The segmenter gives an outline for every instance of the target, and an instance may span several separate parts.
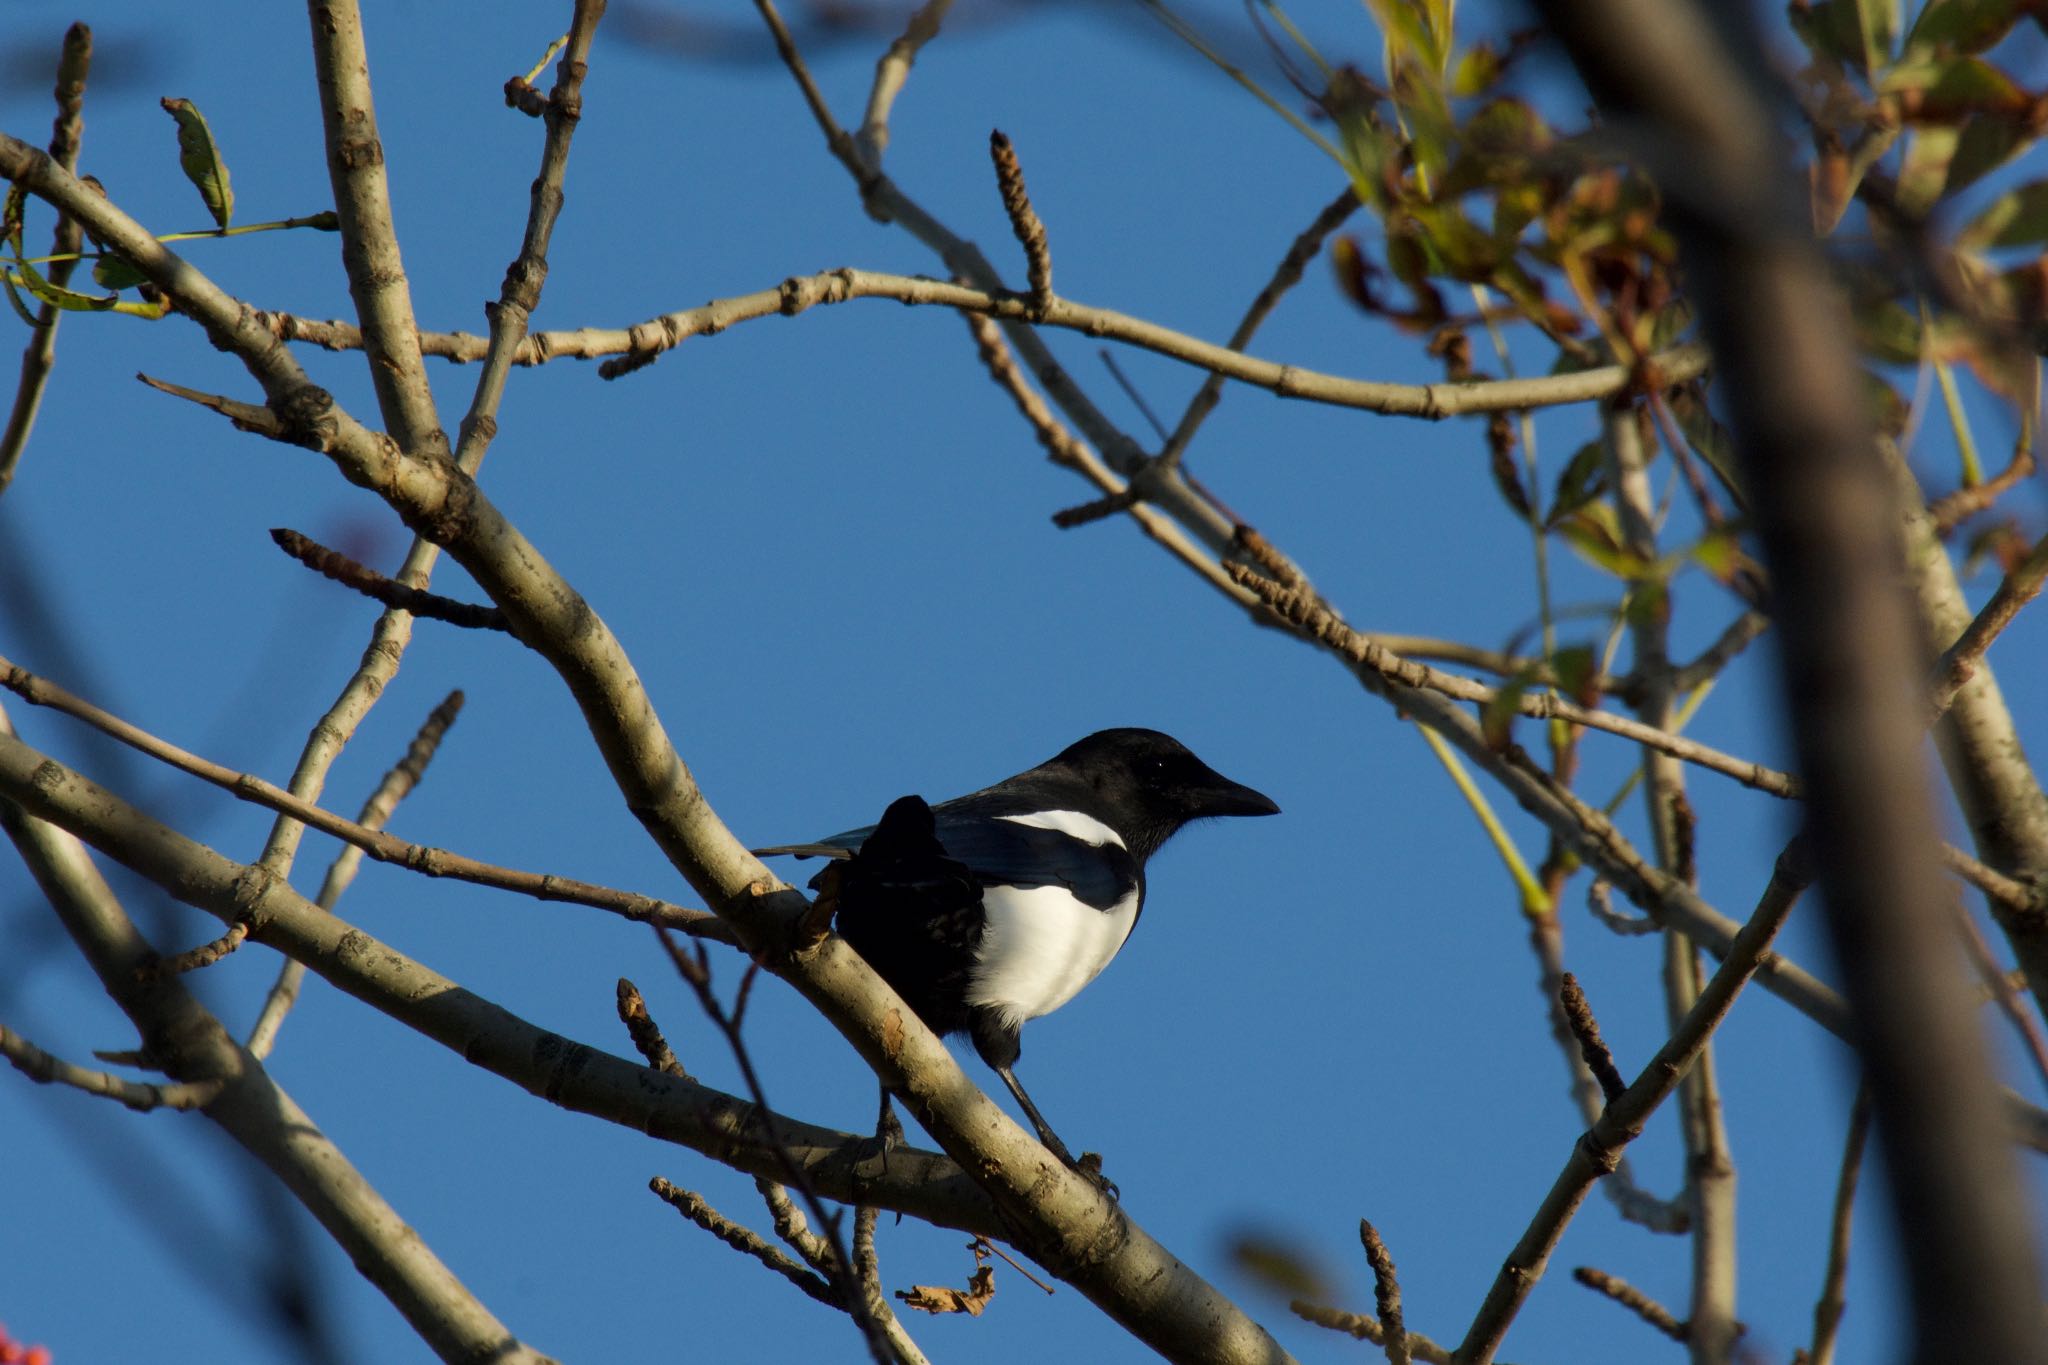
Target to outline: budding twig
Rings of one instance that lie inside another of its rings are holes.
[[[1052,298],[1052,272],[1046,230],[1030,201],[1020,164],[1010,140],[999,130],[993,130],[989,140],[1003,204],[1014,233],[1026,253],[1028,282],[1034,310],[1042,312]]]

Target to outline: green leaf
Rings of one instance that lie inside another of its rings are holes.
[[[2009,33],[2026,8],[2019,0],[1930,0],[1921,12],[1906,40],[1907,53],[1951,51],[1965,53],[1982,52],[1997,44]]]
[[[1449,84],[1449,93],[1456,98],[1468,98],[1483,94],[1496,84],[1505,70],[1505,62],[1499,53],[1488,44],[1481,42],[1467,49],[1454,65]]]
[[[1949,166],[1945,189],[1951,195],[2035,145],[2038,139],[2030,113],[2017,113],[1986,113],[1970,120],[1963,130]]]
[[[109,254],[101,256],[95,263],[92,272],[93,280],[104,288],[114,291],[130,288],[143,282],[147,278],[140,269],[123,257]]]
[[[1663,578],[1654,575],[1635,581],[1623,604],[1623,615],[1630,625],[1638,627],[1659,627],[1668,625],[1671,615],[1671,605],[1668,587]]]
[[[1912,216],[1923,216],[1951,182],[1952,167],[1962,136],[1957,128],[1938,124],[1916,128],[1909,137],[1898,174],[1896,193],[1899,207]]]
[[[1672,396],[1670,406],[1690,447],[1711,469],[1737,502],[1747,506],[1747,496],[1736,469],[1736,457],[1732,437],[1694,392],[1688,388]]]
[[[1518,670],[1498,687],[1482,706],[1480,716],[1483,739],[1494,752],[1503,752],[1512,741],[1514,723],[1519,714],[1520,701],[1536,678],[1536,669],[1532,664]]]
[[[1825,62],[1867,73],[1867,51],[1863,42],[1859,14],[1846,0],[1824,0],[1818,4],[1803,4],[1795,0],[1788,8],[1788,17],[1795,32],[1815,58]]]
[[[165,97],[159,103],[176,120],[181,169],[198,190],[217,225],[225,229],[231,223],[234,201],[228,169],[204,116],[189,100]]]
[[[1971,250],[2033,244],[2048,240],[2048,181],[2035,181],[2008,192],[1988,206],[1959,231],[1955,242],[1958,247]]]
[[[2025,90],[2000,68],[1977,56],[1961,56],[1945,60],[1925,62],[1894,68],[1879,83],[1880,92],[1900,95],[1901,112],[1909,121],[1950,122],[1981,112],[2017,113],[2030,107],[2031,99]]]
[[[1703,535],[1688,551],[1688,556],[1724,585],[1733,582],[1738,572],[1748,565],[1747,556],[1743,553],[1738,536],[1729,528],[1723,527]]]
[[[1581,704],[1588,706],[1596,705],[1599,699],[1597,655],[1591,645],[1576,645],[1558,649],[1552,654],[1550,662],[1562,692]]]
[[[1552,527],[1604,493],[1607,487],[1608,464],[1603,444],[1596,440],[1587,442],[1575,452],[1558,477],[1550,510],[1546,518],[1546,525]]]

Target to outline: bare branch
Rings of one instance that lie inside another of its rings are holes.
[[[231,926],[223,935],[202,945],[170,957],[155,960],[137,969],[147,979],[163,976],[176,976],[213,965],[233,953],[247,939],[247,925],[238,923]]]
[[[360,810],[356,822],[367,830],[382,830],[400,802],[422,780],[444,736],[464,705],[464,694],[458,690],[452,692],[430,712],[399,761],[387,773]],[[284,1018],[297,999],[304,974],[303,964],[287,957],[244,1044],[259,1060],[270,1053]],[[344,847],[329,866],[316,901],[321,909],[332,912],[359,869],[362,851],[353,844]]]
[[[22,357],[20,377],[4,429],[0,429],[0,495],[4,495],[13,478],[35,424],[54,363],[56,334],[62,310],[46,300],[37,309],[34,328]],[[58,62],[55,92],[57,110],[48,154],[69,172],[76,169],[82,134],[82,102],[92,55],[92,33],[85,23],[73,23],[65,34]],[[54,234],[48,279],[57,289],[66,286],[77,264],[75,257],[82,244],[82,232],[76,220],[60,213]]]
[[[550,874],[528,872],[486,863],[435,847],[410,843],[317,807],[256,776],[228,769],[162,740],[0,657],[0,684],[32,703],[61,711],[158,760],[227,791],[239,799],[272,809],[361,849],[371,857],[432,877],[445,877],[517,892],[543,900],[581,904],[603,909],[632,921],[653,923],[721,941],[731,941],[731,931],[707,911],[685,909],[657,899]]]
[[[1830,1222],[1829,1248],[1823,1284],[1814,1312],[1814,1332],[1808,1355],[1808,1365],[1832,1365],[1837,1334],[1844,1311],[1854,1204],[1871,1117],[1871,1103],[1867,1085],[1860,1085],[1851,1114]]]
[[[1388,1332],[1379,1319],[1369,1315],[1340,1310],[1299,1299],[1290,1301],[1290,1310],[1305,1321],[1386,1347],[1390,1344]],[[1407,1331],[1406,1344],[1413,1358],[1431,1365],[1456,1365],[1453,1352],[1419,1333]]]
[[[532,184],[528,214],[520,251],[508,269],[496,304],[487,308],[492,335],[468,412],[459,424],[456,460],[459,467],[472,474],[479,468],[497,428],[497,414],[509,369],[539,302],[548,267],[547,252],[564,199],[563,187],[572,137],[581,117],[581,91],[596,27],[606,8],[605,0],[576,0],[563,56],[543,111],[546,129],[539,173]]]
[[[1123,497],[1128,483],[1113,472],[1089,445],[1067,429],[1028,382],[997,325],[985,316],[965,312],[963,316],[976,340],[980,357],[998,386],[1009,394],[1053,462],[1075,470],[1111,497]],[[1233,582],[1216,559],[1190,540],[1173,518],[1135,501],[1128,509],[1134,521],[1164,549],[1256,616],[1262,610],[1256,598]]]
[[[1500,1272],[1456,1353],[1460,1365],[1488,1365],[1519,1308],[1544,1272],[1553,1249],[1594,1182],[1613,1168],[1625,1146],[1640,1134],[1649,1117],[1674,1090],[1761,961],[1809,875],[1798,867],[1796,856],[1781,856],[1757,907],[1725,959],[1656,1056],[1594,1126],[1579,1138],[1565,1167]]]
[[[2003,578],[1995,592],[1955,642],[1942,655],[1935,665],[1931,704],[1937,717],[1947,710],[1964,684],[1975,674],[1979,661],[1997,636],[2041,590],[2044,580],[2048,580],[2048,537],[2043,537],[2014,569]]]
[[[912,15],[904,31],[886,50],[878,62],[861,128],[855,138],[855,146],[861,161],[870,167],[879,168],[888,144],[889,133],[888,122],[895,102],[921,49],[937,35],[953,0],[927,0]]]
[[[116,1004],[129,1016],[142,1038],[142,1050],[182,1084],[219,1086],[203,1112],[280,1180],[428,1345],[444,1360],[490,1360],[508,1365],[552,1365],[547,1358],[521,1342],[479,1302],[292,1099],[177,979],[143,971],[156,955],[135,927],[77,838],[48,819],[42,798],[61,786],[59,765],[46,761],[31,765],[28,787],[8,782],[15,803],[0,799],[0,816],[64,926]],[[18,741],[0,714],[0,752],[34,754]],[[231,888],[214,912],[226,921],[243,922]],[[174,841],[180,837],[158,825],[158,832]],[[131,820],[148,820],[130,809]]]
[[[1688,1324],[1679,1320],[1667,1309],[1639,1289],[1618,1277],[1590,1266],[1580,1266],[1573,1270],[1573,1279],[1580,1284],[1602,1294],[1630,1310],[1647,1323],[1675,1341],[1687,1342],[1692,1338]]]
[[[1227,343],[1229,350],[1242,351],[1284,296],[1299,282],[1309,261],[1320,251],[1323,241],[1360,206],[1354,189],[1348,183],[1291,245],[1268,282],[1253,301]],[[1157,456],[1158,463],[1169,469],[1177,465],[1203,422],[1219,403],[1226,379],[1214,370],[1205,379]]]
[[[754,1258],[819,1303],[844,1311],[837,1292],[821,1277],[748,1229],[721,1214],[696,1193],[676,1186],[662,1176],[650,1180],[650,1189],[688,1220],[736,1250]]]
[[[226,1082],[220,1079],[164,1085],[131,1081],[105,1072],[72,1064],[40,1048],[21,1035],[0,1024],[0,1052],[19,1072],[40,1083],[61,1083],[104,1098],[114,1099],[138,1113],[160,1108],[187,1110],[203,1108],[217,1097]],[[8,820],[10,808],[0,808],[0,824]]]
[[[273,528],[270,535],[280,549],[308,568],[387,607],[464,628],[509,631],[504,613],[494,606],[467,603],[413,587],[371,570],[346,556],[288,528]]]

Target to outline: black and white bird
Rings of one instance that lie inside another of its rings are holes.
[[[1216,773],[1176,740],[1150,729],[1122,728],[1092,733],[1038,766],[973,793],[929,806],[920,796],[902,796],[877,823],[811,844],[760,850],[845,858],[811,885],[836,883],[838,931],[936,1033],[966,1033],[1027,1114],[1045,1146],[1070,1166],[1077,1165],[1014,1075],[1022,1025],[1067,1003],[1103,970],[1131,934],[1145,902],[1145,863],[1183,824],[1207,817],[1277,814],[1273,800]]]

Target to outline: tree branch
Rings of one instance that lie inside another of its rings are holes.
[[[1523,1302],[1542,1276],[1558,1240],[1595,1181],[1612,1170],[1624,1148],[1640,1134],[1649,1117],[1675,1089],[1762,960],[1766,950],[1789,913],[1808,874],[1795,866],[1795,857],[1781,856],[1757,907],[1724,960],[1659,1052],[1622,1095],[1610,1104],[1600,1120],[1575,1143],[1570,1159],[1502,1268],[1455,1355],[1459,1365],[1488,1365]]]

